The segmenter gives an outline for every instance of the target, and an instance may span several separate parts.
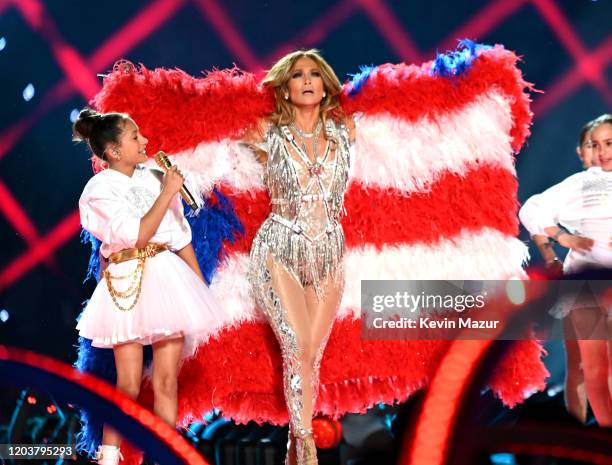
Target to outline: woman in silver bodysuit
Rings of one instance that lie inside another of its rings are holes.
[[[265,181],[270,193],[272,210],[253,240],[249,278],[256,303],[264,312],[276,335],[282,352],[284,390],[290,421],[287,463],[317,464],[317,455],[312,435],[311,422],[318,388],[319,364],[342,296],[343,278],[344,233],[340,221],[349,168],[349,146],[354,128],[352,121],[344,118],[338,101],[341,85],[333,70],[315,50],[294,52],[280,59],[268,73],[262,84],[273,90],[276,98],[276,111],[244,139],[264,165]]]

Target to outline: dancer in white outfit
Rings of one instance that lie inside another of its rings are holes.
[[[586,424],[587,416],[587,401],[584,380],[584,374],[581,366],[580,353],[573,325],[569,318],[563,320],[563,325],[565,336],[564,344],[565,348],[566,368],[564,391],[565,404],[567,411],[580,421]],[[554,242],[545,235],[535,234],[531,238],[544,259],[546,274],[553,279],[563,276],[563,264],[556,255],[554,247]],[[594,166],[599,166],[599,160],[593,156],[592,144],[589,138],[596,120],[591,120],[582,127],[576,149],[576,153],[582,163],[584,168],[588,169]],[[526,221],[529,221],[528,212],[522,212],[526,217]]]
[[[570,249],[563,265],[564,273],[574,273],[586,269],[608,267],[612,266],[612,250],[610,243],[612,236],[612,162],[609,166],[601,162],[609,155],[610,147],[603,145],[606,141],[600,141],[598,146],[592,135],[604,134],[612,124],[611,119],[609,123],[598,122],[590,134],[595,156],[599,158],[600,166],[593,166],[585,171],[573,175],[542,193],[529,198],[520,211],[519,215],[522,222],[532,235],[545,235],[554,239],[561,245]],[[562,225],[567,231],[557,226]]]
[[[597,268],[612,268],[612,115],[604,115],[594,121],[588,137],[593,156],[597,159],[599,166],[594,166],[583,172],[575,174],[544,192],[529,198],[519,213],[521,221],[532,235],[545,235],[556,240],[560,245],[570,249],[564,262],[563,269],[566,274]],[[598,423],[603,426],[612,426],[612,349],[610,341],[612,329],[609,322],[604,330],[608,336],[607,340],[578,340],[585,379],[587,395]],[[589,317],[581,309],[580,316],[572,314],[572,322],[580,339],[580,328]],[[601,315],[592,315],[597,321]]]
[[[91,340],[94,347],[113,348],[117,372],[117,389],[132,398],[138,397],[142,377],[143,345],[153,344],[153,362],[152,381],[154,396],[154,412],[170,425],[175,426],[177,411],[177,374],[181,357],[191,355],[204,335],[219,324],[220,310],[204,281],[191,244],[191,230],[184,217],[182,204],[178,193],[184,181],[181,173],[174,167],[165,174],[139,165],[147,160],[146,151],[147,139],[142,135],[134,121],[126,114],[116,113],[100,114],[85,108],[74,125],[75,140],[87,141],[94,155],[108,163],[108,168],[93,176],[85,187],[79,205],[82,226],[102,242],[101,255],[108,263],[101,279],[83,313],[77,326],[80,335]],[[101,447],[98,452],[98,462],[105,465],[118,464],[120,438],[114,430],[105,426]]]

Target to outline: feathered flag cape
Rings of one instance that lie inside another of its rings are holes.
[[[346,289],[321,366],[321,388],[315,411],[332,417],[363,411],[374,404],[400,402],[426,385],[450,341],[371,341],[360,338],[360,282],[364,279],[501,279],[525,275],[522,268],[527,248],[518,240],[517,193],[514,158],[528,136],[531,119],[528,91],[530,87],[516,67],[518,56],[500,46],[490,47],[464,41],[457,50],[420,66],[402,64],[363,68],[345,87],[341,100],[346,115],[357,115],[357,135],[351,162],[350,182],[345,199],[346,214],[342,221],[346,236]],[[223,325],[210,329],[208,340],[200,346],[196,356],[185,361],[179,376],[179,422],[199,419],[214,407],[237,421],[285,423],[288,419],[283,396],[280,352],[273,334],[250,296],[246,273],[251,240],[270,210],[269,197],[262,180],[263,169],[239,138],[273,110],[273,94],[261,87],[256,76],[235,69],[211,72],[197,79],[181,71],[118,66],[104,81],[104,87],[92,102],[99,110],[128,112],[149,139],[148,152],[166,151],[187,175],[191,186],[207,199],[202,213],[191,220],[197,256],[212,290],[225,312]],[[518,341],[491,375],[489,387],[509,407],[543,387],[547,372],[542,362],[543,348],[536,340]],[[113,380],[112,357],[82,340],[77,367]],[[91,452],[98,437],[90,426],[82,439]],[[144,386],[143,401],[150,400],[150,389]]]

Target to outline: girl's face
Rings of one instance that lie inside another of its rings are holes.
[[[122,133],[119,140],[119,144],[114,149],[118,151],[120,159],[123,162],[127,165],[134,165],[147,161],[146,148],[148,141],[140,132],[138,127],[134,121],[128,118],[125,122]],[[111,147],[110,152],[111,153],[110,160],[114,159],[113,149]]]
[[[288,83],[289,99],[295,106],[314,106],[319,104],[323,98],[324,86],[321,69],[315,61],[307,57],[302,57],[296,61],[291,71]]]
[[[604,123],[593,129],[590,135],[590,140],[593,153],[593,157],[599,159],[599,164],[604,171],[612,171],[612,123]]]

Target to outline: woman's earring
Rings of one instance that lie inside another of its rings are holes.
[[[327,94],[325,93],[327,92],[323,92],[323,98],[325,98]]]
[[[287,94],[285,94],[284,97],[285,100],[288,100],[289,99],[289,95]]]

